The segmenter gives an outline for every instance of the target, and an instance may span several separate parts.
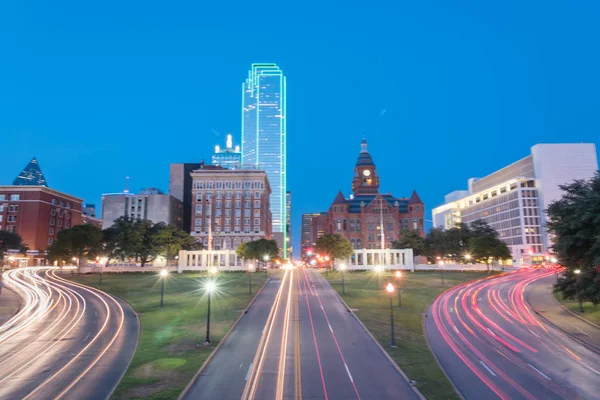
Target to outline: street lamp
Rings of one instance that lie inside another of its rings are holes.
[[[472,257],[470,254],[467,254],[463,257],[468,261],[470,261]]]
[[[100,270],[99,279],[99,285],[103,284],[102,283],[103,277],[103,271],[104,267],[107,263],[108,262],[108,258],[107,257],[103,257],[99,259],[99,266]]]
[[[578,285],[579,281],[579,276],[581,272],[581,270],[580,269],[576,269],[575,268],[574,273],[576,276],[576,282]],[[582,305],[582,300],[581,296],[578,296],[579,308],[579,312],[582,313],[584,312]]]
[[[207,345],[211,343],[210,338],[210,324],[211,302],[211,293],[216,289],[216,285],[214,281],[210,281],[205,284],[205,290],[208,295],[208,302],[207,325],[206,336],[204,344],[208,344]]]
[[[249,294],[253,293],[252,292],[252,279],[253,265],[251,264],[248,265],[249,279]]]
[[[393,304],[393,296],[395,289],[393,284],[392,283],[388,283],[386,287],[386,291],[390,294],[389,298],[390,306],[390,337],[391,335],[390,343],[390,347],[397,347],[395,340],[394,331],[394,325]]]
[[[160,307],[163,307],[164,292],[165,286],[165,281],[168,274],[168,270],[164,269],[163,268],[160,272],[161,282],[161,294]]]
[[[345,274],[346,266],[345,264],[341,264],[339,267],[342,277],[342,293],[344,294],[346,293],[345,278]]]
[[[268,266],[267,262],[268,262],[270,258],[269,255],[265,255],[264,254],[263,259],[265,263],[265,276],[268,276]]]
[[[218,271],[216,267],[212,267],[209,269],[209,273],[212,275],[216,275]]]
[[[401,297],[401,293],[400,286],[399,282],[402,275],[400,271],[397,271],[395,272],[396,284],[398,288],[398,308],[401,308],[402,304]]]

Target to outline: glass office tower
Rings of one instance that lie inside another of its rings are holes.
[[[282,250],[283,257],[287,258],[286,233],[286,108],[286,79],[282,71],[275,63],[259,63],[252,65],[248,77],[242,86],[242,166],[248,168],[256,168],[266,172],[272,191],[270,201],[272,216],[272,228],[273,236]]]

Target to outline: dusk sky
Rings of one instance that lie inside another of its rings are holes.
[[[276,62],[287,75],[288,103],[288,189],[293,192],[293,234],[296,247],[299,239],[301,213],[326,210],[340,188],[348,196],[361,139],[365,136],[381,177],[381,188],[401,198],[416,189],[427,206],[427,220],[432,207],[439,205],[447,192],[466,188],[467,178],[484,175],[527,155],[534,143],[589,142],[600,144],[600,23],[600,2],[591,1],[503,1],[491,6],[487,1],[358,2],[266,2],[80,2],[20,1],[0,4],[0,130],[1,150],[0,184],[10,184],[31,158],[36,156],[50,186],[100,206],[102,193],[122,191],[128,175],[132,192],[150,186],[168,190],[169,163],[209,161],[215,144],[224,145],[226,132],[234,134],[234,144],[239,144],[241,123],[241,85],[252,62]]]

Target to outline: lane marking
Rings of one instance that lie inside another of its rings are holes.
[[[328,323],[329,328],[331,332],[332,334],[333,332],[333,330],[330,324]]]
[[[578,327],[574,325],[571,326],[573,326],[577,329],[584,335],[587,337],[588,337],[590,336]]]
[[[481,359],[480,361],[481,365],[493,376],[495,377],[496,375]]]
[[[248,368],[247,373],[245,377],[245,381],[247,381],[251,372],[253,364],[254,363],[250,363],[249,367]]]
[[[348,375],[351,382],[354,383],[352,376],[346,363],[344,363],[345,367],[346,370]]]
[[[551,380],[551,378],[550,378],[542,372],[533,366],[532,364],[528,363],[529,366],[541,375],[548,380],[552,381]]]
[[[453,327],[456,333],[460,333],[459,332],[457,328],[454,324]]]

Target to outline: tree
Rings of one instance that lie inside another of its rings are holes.
[[[77,257],[79,266],[79,260],[83,258],[93,258],[101,254],[103,249],[103,234],[101,229],[92,225],[77,225],[71,228],[59,231],[56,241],[54,241],[48,250],[48,260],[53,261],[60,260],[65,261],[73,257]]]
[[[317,240],[315,248],[316,247],[317,252],[329,256],[332,264],[335,259],[345,259],[351,256],[354,252],[352,245],[348,239],[338,234],[326,234]]]
[[[25,252],[29,249],[23,244],[21,236],[15,232],[0,230],[0,260],[3,260],[6,253],[10,250],[18,250],[21,252]]]
[[[246,244],[246,251],[249,259],[263,260],[266,255],[271,259],[275,258],[279,253],[279,249],[275,240],[271,240],[263,238],[257,240],[248,242]]]
[[[237,256],[243,259],[251,259],[251,257],[249,256],[247,243],[242,243],[236,248],[236,252]]]
[[[488,235],[483,236],[474,236],[469,239],[469,247],[470,247],[472,256],[478,259],[484,260],[487,266],[488,274],[490,271],[490,259],[494,258],[501,260],[511,258],[511,254],[506,244],[501,240],[496,237]]]
[[[397,249],[413,249],[413,255],[416,256],[425,255],[426,250],[426,246],[425,239],[420,236],[417,232],[405,230],[400,233],[400,237],[392,243],[392,248]]]
[[[176,256],[180,250],[194,250],[202,248],[202,244],[195,241],[195,239],[186,232],[177,228],[172,225],[166,225],[158,230],[156,239],[158,247],[161,247],[161,253],[165,254],[167,265],[169,260]]]
[[[555,290],[562,293],[564,298],[591,302],[596,305],[600,303],[600,273],[597,268],[600,264],[600,176],[598,172],[590,180],[577,180],[559,187],[565,193],[560,199],[551,203],[547,210],[548,220],[547,224],[548,230],[554,236],[552,248],[559,261],[566,269],[555,286]],[[580,274],[575,274],[575,270],[579,270]]]
[[[155,224],[148,220],[133,220],[126,217],[121,217],[111,226],[105,234],[107,239],[107,244],[110,248],[113,256],[120,259],[131,258],[139,261],[142,267],[151,262],[164,251],[164,241],[160,241],[162,232],[167,226],[163,223],[159,223]]]

